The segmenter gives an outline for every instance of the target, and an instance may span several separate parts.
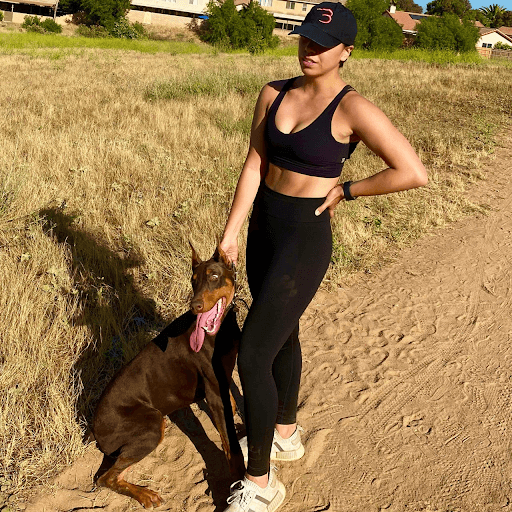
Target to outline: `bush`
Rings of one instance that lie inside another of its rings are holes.
[[[62,26],[57,23],[52,19],[50,18],[46,18],[41,24],[41,26],[46,32],[51,33],[62,33]]]
[[[452,50],[458,52],[464,52],[475,51],[475,46],[480,36],[478,27],[475,26],[473,22],[468,19],[460,20],[456,14],[445,14],[440,17],[433,16],[423,19],[417,26],[417,31],[416,46],[427,49],[442,50]]]
[[[31,30],[34,27],[39,27],[41,24],[41,19],[37,16],[25,16],[21,27],[27,30]]]
[[[131,24],[126,17],[123,17],[114,23],[113,28],[109,31],[112,36],[117,38],[136,39],[147,38],[147,34],[145,28],[141,23],[137,22]]]
[[[29,31],[40,33],[62,33],[62,27],[52,19],[48,18],[43,21],[37,16],[25,16],[24,21],[21,27]]]
[[[201,25],[198,36],[204,41],[222,48],[240,49],[245,47],[251,54],[263,52],[267,48],[274,48],[278,45],[279,39],[273,33],[275,22],[273,16],[262,8],[253,0],[238,13],[233,0],[226,0],[222,3],[218,0],[210,0],[206,10],[208,17]]]
[[[370,39],[369,40],[369,49],[384,49],[391,50],[396,49],[402,46],[404,39],[401,27],[392,19],[388,17],[381,16],[370,23],[369,28]]]
[[[511,50],[512,50],[512,45],[507,44],[500,41],[494,45],[494,49]]]
[[[105,27],[109,32],[113,31],[115,26],[121,19],[126,17],[126,14],[130,8],[130,0],[81,0],[80,3],[81,8],[85,14],[87,25],[100,25]]]
[[[0,11],[0,21],[1,23],[4,19],[4,15],[3,11]]]
[[[355,43],[356,48],[375,49],[395,49],[402,45],[404,38],[401,28],[395,21],[382,15],[385,10],[389,8],[390,0],[347,0],[346,5],[352,12],[357,21],[358,31]]]
[[[90,26],[84,25],[79,25],[77,30],[77,34],[84,37],[93,38],[107,38],[111,36],[107,30],[103,27],[99,25],[94,25]]]

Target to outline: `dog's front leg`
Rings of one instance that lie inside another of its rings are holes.
[[[217,378],[212,370],[211,374],[204,376],[206,400],[212,413],[213,420],[221,438],[222,446],[230,468],[231,475],[236,479],[241,479],[245,473],[245,466],[242,453],[240,447],[236,434],[233,417],[231,410],[231,404],[229,394],[229,388],[220,387]]]

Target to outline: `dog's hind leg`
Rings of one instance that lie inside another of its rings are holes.
[[[102,474],[97,480],[97,485],[106,487],[116,492],[130,497],[136,500],[145,508],[157,507],[161,505],[162,500],[158,494],[150,489],[126,482],[124,477],[129,467],[141,460],[156,448],[162,440],[165,427],[165,421],[159,411],[154,410],[150,412],[146,411],[142,414],[130,417],[130,431],[139,433],[132,438],[120,448],[119,455],[115,459],[111,456],[105,456],[102,466],[110,464],[111,467],[101,474],[99,470],[97,475]]]

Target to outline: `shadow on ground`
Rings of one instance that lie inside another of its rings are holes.
[[[56,207],[39,210],[45,233],[59,244],[65,244],[69,255],[74,288],[79,295],[79,314],[70,320],[74,325],[85,326],[90,330],[93,342],[86,347],[75,365],[75,370],[82,380],[82,390],[77,402],[78,418],[89,428],[96,404],[103,390],[118,370],[138,353],[172,318],[165,319],[158,313],[155,302],[138,288],[129,271],[144,264],[143,259],[136,249],[125,244],[122,239],[116,241],[117,247],[113,250],[98,234],[85,232],[78,227],[75,216]],[[213,500],[219,512],[225,508],[231,481],[225,455],[208,437],[202,425],[189,407],[172,413],[170,418],[191,441],[205,462],[205,477]],[[241,409],[241,394],[233,384],[233,392]],[[209,414],[208,406],[202,401],[199,406]]]

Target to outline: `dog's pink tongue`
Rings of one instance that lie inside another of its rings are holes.
[[[205,336],[205,332],[208,327],[209,332],[214,323],[216,315],[218,314],[218,308],[216,304],[213,308],[206,312],[197,314],[197,317],[195,330],[191,333],[190,340],[190,346],[195,352],[199,352],[203,344]]]

